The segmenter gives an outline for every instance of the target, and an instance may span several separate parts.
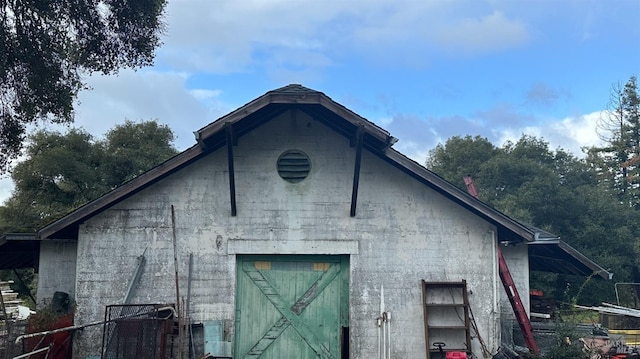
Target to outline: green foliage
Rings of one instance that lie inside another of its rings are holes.
[[[575,323],[569,323],[559,322],[556,326],[555,341],[554,345],[549,348],[545,348],[547,351],[538,358],[543,359],[589,359],[590,357],[589,353],[585,352],[583,344],[579,340],[581,336],[575,332]]]
[[[605,141],[604,147],[594,147],[589,149],[589,162],[598,173],[600,183],[606,188],[616,194],[621,202],[640,209],[640,148],[640,92],[638,88],[636,76],[632,76],[624,86],[617,84],[612,87],[609,107],[598,123],[600,138]]]
[[[116,187],[171,157],[177,153],[172,144],[174,137],[172,132],[169,128],[154,121],[136,123],[128,121],[110,130],[104,140],[96,140],[84,130],[73,129],[64,134],[53,132],[40,131],[32,135],[26,149],[27,158],[16,166],[11,175],[15,185],[14,193],[0,208],[0,230],[8,232],[34,231],[74,209]]]
[[[449,139],[444,145],[440,144],[430,151],[426,166],[437,174],[446,179],[456,178],[456,181],[451,182],[461,188],[466,190],[462,181],[463,177],[470,175],[474,176],[474,180],[482,182],[483,178],[476,178],[476,174],[480,173],[485,163],[497,155],[498,150],[488,139],[478,136],[475,137],[467,136],[463,138],[457,136]]]
[[[166,0],[112,0],[96,1],[80,0],[75,2],[63,1],[4,1],[0,3],[0,172],[6,169],[10,160],[17,157],[24,141],[26,125],[43,121],[52,121],[58,123],[70,123],[73,119],[73,104],[79,91],[85,87],[83,75],[96,71],[105,74],[117,72],[121,68],[137,68],[152,64],[155,50],[160,44],[159,37],[163,30],[162,17]]]
[[[560,312],[560,315],[556,321],[554,337],[555,341],[554,345],[545,348],[545,353],[539,357],[542,359],[586,359],[593,358],[597,354],[598,348],[589,347],[584,340],[585,332],[580,333],[577,329],[579,324],[593,324],[594,328],[598,318],[598,313],[591,311],[582,311],[575,308],[578,298],[585,289],[589,283],[593,281],[594,274],[583,280],[578,292],[572,297],[569,284],[563,293],[564,299],[563,307]]]
[[[166,126],[160,125],[155,121],[140,122],[136,123],[127,121],[109,131],[103,144],[103,150],[105,155],[100,168],[106,186],[111,189],[139,175],[145,171],[176,154],[176,150],[170,145],[174,140],[173,132]]]
[[[462,177],[471,174],[482,200],[497,209],[512,217],[545,229],[557,235],[591,259],[614,273],[616,281],[635,281],[634,273],[640,273],[638,259],[638,248],[640,228],[637,211],[617,200],[616,196],[599,185],[597,174],[590,164],[573,156],[562,149],[551,151],[545,141],[529,136],[523,136],[515,143],[509,142],[499,148],[492,145],[484,138],[468,136],[464,138],[455,137],[431,151],[427,167],[454,184],[464,187]],[[593,279],[583,285],[584,278],[574,276],[532,272],[531,287],[543,290],[560,301],[564,296],[563,290],[570,284],[571,296],[575,296],[580,304],[595,305],[605,301],[615,301],[614,282]]]

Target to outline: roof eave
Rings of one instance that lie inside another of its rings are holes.
[[[148,171],[116,188],[104,195],[84,205],[37,231],[36,238],[41,239],[78,239],[76,238],[58,238],[56,234],[65,232],[65,230],[77,225],[107,207],[118,203],[181,168],[200,157],[205,153],[201,147],[196,145],[186,150]]]
[[[589,270],[581,270],[581,273],[575,273],[573,274],[590,275],[600,277],[606,280],[612,280],[613,274],[590,259],[567,243],[557,238],[551,239],[538,240],[527,244],[534,246],[556,246],[564,253],[572,258],[584,268]]]
[[[532,242],[537,238],[537,233],[526,226],[512,219],[465,192],[460,189],[394,149],[390,147],[385,154],[386,158],[402,168],[406,168],[416,177],[429,185],[437,191],[474,212],[494,224],[502,227],[528,242]]]

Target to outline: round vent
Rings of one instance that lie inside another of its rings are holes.
[[[294,183],[300,182],[306,178],[310,172],[311,164],[307,155],[303,152],[299,150],[289,150],[281,154],[277,162],[277,170],[280,177],[289,182]]]

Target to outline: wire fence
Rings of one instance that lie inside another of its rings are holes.
[[[102,349],[103,359],[141,358],[158,359],[166,359],[175,357],[177,350],[173,310],[167,309],[166,305],[149,304],[147,305],[111,305],[106,307]]]

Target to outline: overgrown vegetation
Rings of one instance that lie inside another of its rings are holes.
[[[577,330],[579,324],[592,325],[594,329],[598,329],[598,313],[593,311],[584,310],[580,310],[575,307],[577,300],[581,293],[593,279],[592,275],[582,282],[582,284],[575,295],[571,296],[572,291],[569,284],[565,288],[563,294],[564,298],[558,315],[555,323],[554,344],[545,348],[539,359],[592,359],[597,353],[599,348],[591,346],[586,338],[588,334]]]
[[[640,98],[636,77],[632,76],[624,86],[613,86],[609,108],[599,123],[600,133],[607,146],[585,149],[588,155],[583,159],[575,157],[561,148],[554,150],[542,139],[524,135],[516,142],[507,142],[501,147],[494,146],[488,139],[477,136],[453,137],[431,151],[426,163],[428,168],[464,190],[463,176],[471,175],[483,201],[512,217],[552,232],[615,275],[615,282],[640,282],[640,167]],[[582,283],[583,279],[572,276],[535,272],[531,275],[531,288],[540,289],[558,300],[562,300],[564,289],[569,282],[572,297],[580,304],[593,305],[606,301],[615,303],[616,299],[613,281],[592,280]],[[636,306],[640,287],[626,288],[620,296],[621,305]]]
[[[110,130],[103,139],[97,139],[86,131],[79,129],[72,129],[65,133],[43,131],[39,131],[31,135],[25,150],[26,159],[16,165],[11,174],[15,187],[13,194],[0,209],[0,232],[32,232],[127,181],[171,157],[178,153],[173,144],[174,134],[166,125],[161,125],[154,121],[135,122],[127,121]]]
[[[65,133],[43,131],[39,131],[31,135],[25,149],[25,160],[16,165],[11,174],[15,187],[13,195],[0,206],[0,233],[21,232],[32,233],[54,220],[128,181],[177,154],[173,144],[174,138],[173,132],[166,126],[153,121],[134,122],[128,121],[110,130],[103,139],[97,139],[84,130],[72,129]],[[26,283],[22,284],[13,271],[0,271],[0,280],[14,280],[17,292],[27,304],[33,305],[28,293],[35,294],[34,270],[20,270],[19,274]]]

